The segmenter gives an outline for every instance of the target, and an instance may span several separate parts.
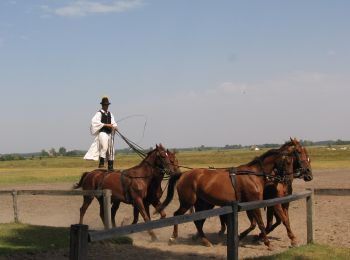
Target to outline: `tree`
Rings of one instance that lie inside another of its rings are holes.
[[[47,156],[45,157],[49,156],[49,153],[44,149],[42,149],[41,152],[41,156],[44,156],[42,157]]]
[[[59,154],[64,156],[64,154],[65,156],[67,151],[65,147],[60,147],[58,152]]]
[[[49,155],[52,156],[57,156],[57,153],[54,148],[51,148],[49,151]]]

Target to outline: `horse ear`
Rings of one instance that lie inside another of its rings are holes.
[[[292,136],[291,138],[290,136],[290,140],[293,142]]]
[[[156,149],[158,149],[158,144],[156,144]]]

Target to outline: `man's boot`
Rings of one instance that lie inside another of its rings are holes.
[[[111,160],[108,160],[108,171],[113,171],[114,170],[113,167],[113,162],[115,161]]]
[[[99,163],[98,168],[104,168],[104,158],[103,157],[99,157]]]

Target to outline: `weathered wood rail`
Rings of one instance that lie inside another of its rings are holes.
[[[193,213],[188,215],[176,216],[133,225],[126,226],[99,231],[89,231],[87,225],[71,225],[70,260],[87,259],[87,253],[88,243],[112,238],[118,236],[154,229],[160,228],[193,221],[215,216],[224,215],[228,215],[227,232],[227,259],[238,259],[238,212],[255,209],[298,200],[302,199],[306,199],[307,239],[307,243],[313,243],[314,238],[313,227],[313,190],[308,190],[288,196],[282,198],[278,198],[267,200],[239,203],[233,201],[230,205],[219,208]]]
[[[104,216],[104,221],[106,230],[107,229],[111,228],[111,191],[109,190],[52,190],[0,190],[0,195],[11,195],[13,199],[14,220],[15,224],[20,222],[18,204],[18,196],[36,195],[53,196],[81,196],[85,195],[98,196],[103,196]]]

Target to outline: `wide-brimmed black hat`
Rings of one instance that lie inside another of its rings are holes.
[[[107,105],[111,104],[109,101],[108,97],[103,97],[101,102],[99,103],[102,105]]]

